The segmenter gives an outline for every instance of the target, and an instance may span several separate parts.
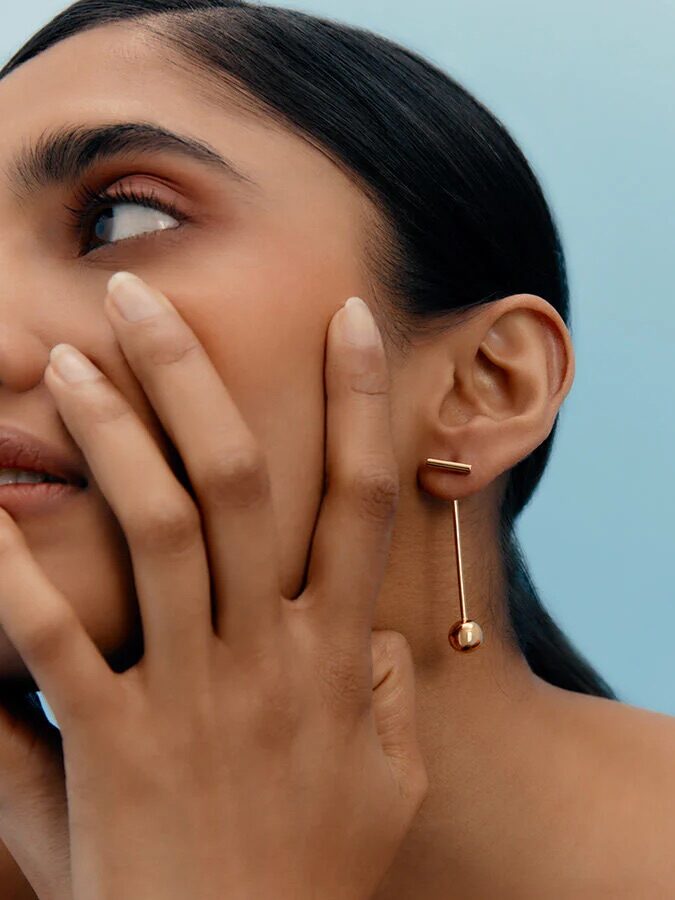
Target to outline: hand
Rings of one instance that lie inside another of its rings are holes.
[[[68,807],[73,900],[128,897],[177,898],[310,898],[358,900],[371,896],[386,872],[427,791],[427,776],[415,733],[413,664],[407,641],[397,632],[371,631],[375,603],[385,569],[398,488],[389,424],[389,377],[381,341],[363,349],[346,342],[341,329],[345,313],[338,310],[329,328],[326,376],[328,399],[327,491],[313,540],[307,588],[296,601],[280,596],[276,530],[265,458],[196,336],[162,293],[131,279],[158,301],[156,316],[135,323],[124,321],[107,295],[106,310],[127,359],[182,458],[197,500],[180,483],[126,399],[92,366],[93,379],[68,385],[48,366],[44,380],[128,539],[144,632],[144,657],[121,675],[111,670],[68,603],[40,570],[13,519],[0,510],[0,621],[54,712],[62,732]]]

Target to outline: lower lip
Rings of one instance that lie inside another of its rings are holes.
[[[48,512],[65,500],[81,493],[83,489],[76,485],[71,484],[46,482],[35,484],[18,484],[0,485],[0,506],[13,516],[27,514]]]

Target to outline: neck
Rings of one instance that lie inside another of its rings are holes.
[[[542,863],[551,865],[550,848],[542,846],[535,830],[550,820],[553,809],[546,811],[541,802],[556,775],[545,769],[556,752],[542,740],[545,698],[549,698],[544,684],[515,656],[510,664],[484,647],[458,662],[467,666],[465,673],[449,672],[446,681],[438,678],[418,678],[416,711],[419,741],[429,777],[431,789],[375,900],[400,900],[414,896],[432,900],[448,900],[452,897],[548,896],[543,884],[539,894],[525,890],[532,882],[534,852],[539,846]],[[480,663],[476,657],[483,649],[484,654]],[[513,895],[505,889],[512,885]]]
[[[481,535],[472,530],[469,513],[462,531],[462,549],[467,595],[467,614],[484,628],[484,645],[464,654],[450,648],[447,632],[459,615],[451,525],[446,515],[429,527],[428,509],[415,528],[394,529],[390,560],[374,627],[398,630],[409,640],[415,661],[417,731],[430,782],[428,795],[374,900],[397,900],[414,896],[432,900],[447,900],[451,897],[547,896],[545,885],[556,840],[543,825],[562,808],[573,789],[569,779],[565,785],[565,756],[572,759],[574,748],[556,724],[556,711],[569,692],[552,687],[533,674],[516,644],[509,624],[497,533],[486,525]],[[513,894],[495,889],[513,883]],[[541,855],[542,873],[537,875],[536,855]],[[522,866],[529,866],[529,875],[524,880]]]

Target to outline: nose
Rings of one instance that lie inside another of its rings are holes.
[[[23,323],[14,324],[0,319],[0,390],[5,389],[18,393],[29,391],[40,383],[49,360],[49,347],[35,334],[27,330]]]
[[[0,229],[0,271],[2,275],[2,287],[0,291],[0,397],[5,398],[8,392],[23,393],[31,390],[41,383],[45,369],[49,361],[49,351],[58,340],[49,343],[50,338],[44,335],[54,333],[53,321],[47,313],[47,298],[53,299],[53,287],[56,271],[47,260],[38,266],[36,261],[43,260],[44,256],[31,230],[22,226],[23,218],[17,218],[15,210],[4,208],[0,194],[0,220],[4,224]],[[16,227],[4,228],[5,221],[16,221]]]

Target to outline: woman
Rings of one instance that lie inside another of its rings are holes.
[[[557,415],[575,375],[564,261],[554,222],[532,170],[501,124],[452,79],[409,51],[365,32],[275,8],[212,2],[82,2],[60,14],[13,57],[1,73],[2,177],[0,208],[14,225],[1,244],[7,284],[0,356],[4,422],[36,423],[80,459],[42,378],[50,346],[71,342],[109,376],[166,452],[186,487],[190,484],[98,305],[110,273],[129,268],[167,295],[202,343],[265,453],[279,526],[281,591],[289,599],[301,594],[323,482],[324,423],[323,344],[328,321],[349,295],[365,297],[381,328],[391,377],[392,435],[400,488],[392,539],[373,624],[405,635],[415,663],[417,732],[430,783],[426,799],[377,890],[376,898],[671,897],[674,721],[621,703],[546,614],[531,583],[513,531],[515,520],[535,490],[551,450]],[[139,656],[137,606],[124,533],[96,482],[56,518],[27,515],[20,524],[34,558],[71,605],[113,667],[122,671]],[[447,638],[461,604],[452,541],[454,500],[458,499],[467,612],[483,629],[484,643],[471,653],[455,653]],[[10,162],[23,145],[69,127],[65,142],[46,155],[47,140],[24,160],[21,204],[9,179]],[[59,871],[58,823],[42,811],[44,859]],[[0,655],[5,680],[25,678],[26,667],[8,640]],[[166,130],[201,141],[201,161],[189,157]],[[471,464],[468,476],[426,464],[429,458]],[[76,177],[74,164],[104,147],[104,157]],[[65,181],[56,179],[57,159],[68,164]],[[125,126],[129,122],[160,125],[164,130]]]

